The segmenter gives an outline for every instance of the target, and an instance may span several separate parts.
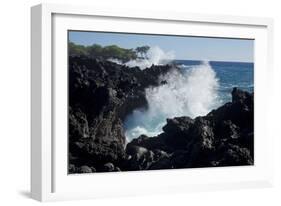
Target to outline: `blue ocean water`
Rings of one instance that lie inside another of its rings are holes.
[[[254,80],[254,63],[228,62],[217,62],[213,61],[209,62],[180,60],[173,61],[182,71],[172,71],[161,77],[167,83],[156,87],[148,88],[145,91],[146,97],[148,104],[148,110],[138,109],[134,110],[132,114],[127,117],[124,123],[125,131],[128,142],[142,134],[152,137],[162,133],[162,128],[166,123],[166,119],[182,116],[188,116],[195,119],[198,116],[203,116],[227,102],[231,102],[231,92],[235,86],[245,91],[253,92]]]
[[[235,87],[251,92],[255,91],[254,90],[254,63],[236,62],[209,61],[209,63],[216,74],[216,76],[219,80],[219,89],[218,93],[222,102],[223,103],[231,101],[231,92],[234,86]],[[202,61],[192,60],[176,60],[173,62],[180,66],[183,70],[188,69],[194,66],[202,64]]]

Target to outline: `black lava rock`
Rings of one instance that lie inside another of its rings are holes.
[[[212,111],[205,116],[192,119],[188,117],[177,117],[173,119],[167,119],[167,123],[163,128],[164,132],[155,137],[148,137],[143,135],[127,144],[127,151],[134,147],[140,146],[151,151],[161,150],[167,154],[162,158],[155,158],[145,164],[150,165],[147,169],[189,168],[200,167],[227,166],[250,165],[254,165],[254,147],[253,130],[254,126],[253,119],[253,94],[234,88],[232,94],[232,102],[226,104],[217,109]],[[134,168],[138,168],[138,165],[134,165]]]
[[[125,151],[125,137],[123,127],[123,122],[126,116],[130,114],[135,108],[147,108],[147,102],[145,96],[145,87],[160,85],[159,76],[163,75],[172,69],[178,69],[171,65],[155,66],[142,70],[137,67],[131,68],[111,62],[96,59],[85,56],[70,56],[69,59],[69,165],[69,173],[82,172],[89,172],[91,168],[95,168],[95,171],[117,171],[122,170],[122,166],[127,159],[127,155]],[[109,169],[109,163],[115,166]],[[90,169],[85,169],[84,165],[87,165]]]
[[[132,68],[107,61],[95,59],[84,56],[69,56],[69,108],[68,112],[69,130],[69,173],[111,172],[118,171],[150,170],[161,169],[205,167],[223,166],[254,165],[254,159],[254,104],[254,98],[253,94],[234,88],[232,92],[232,101],[212,111],[207,115],[193,119],[185,116],[167,119],[167,123],[163,128],[163,133],[153,137],[142,135],[126,145],[126,140],[123,127],[123,121],[134,109],[139,108],[146,109],[148,105],[145,95],[145,89],[167,83],[163,81],[159,81],[159,77],[174,69],[179,69],[172,65],[152,66],[143,70],[136,67]]]

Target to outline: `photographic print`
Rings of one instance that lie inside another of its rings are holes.
[[[173,169],[254,165],[254,39],[219,38],[207,37],[103,32],[69,30],[68,35],[68,174]]]

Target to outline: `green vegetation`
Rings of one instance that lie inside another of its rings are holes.
[[[147,59],[147,53],[150,48],[149,46],[141,46],[143,47],[138,47],[134,50],[140,55],[140,58]]]
[[[111,45],[102,47],[101,45],[95,44],[88,46],[79,45],[72,42],[69,42],[69,55],[84,55],[89,56],[95,58],[104,59],[106,60],[111,58],[113,59],[117,59],[123,63],[127,62],[131,60],[140,59],[147,59],[147,53],[150,48],[151,47],[147,46],[138,47],[135,49],[125,49],[120,47],[116,45]]]

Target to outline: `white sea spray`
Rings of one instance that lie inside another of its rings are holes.
[[[218,93],[219,82],[214,71],[208,62],[205,61],[200,64],[181,71],[173,70],[164,76],[162,76],[160,80],[164,80],[168,83],[155,87],[146,88],[146,96],[148,103],[148,110],[138,109],[126,118],[125,123],[126,134],[127,141],[131,141],[133,138],[137,138],[139,135],[144,134],[148,136],[154,136],[162,132],[162,128],[166,122],[166,118],[171,118],[179,116],[189,116],[193,118],[198,116],[205,115],[220,104]]]

